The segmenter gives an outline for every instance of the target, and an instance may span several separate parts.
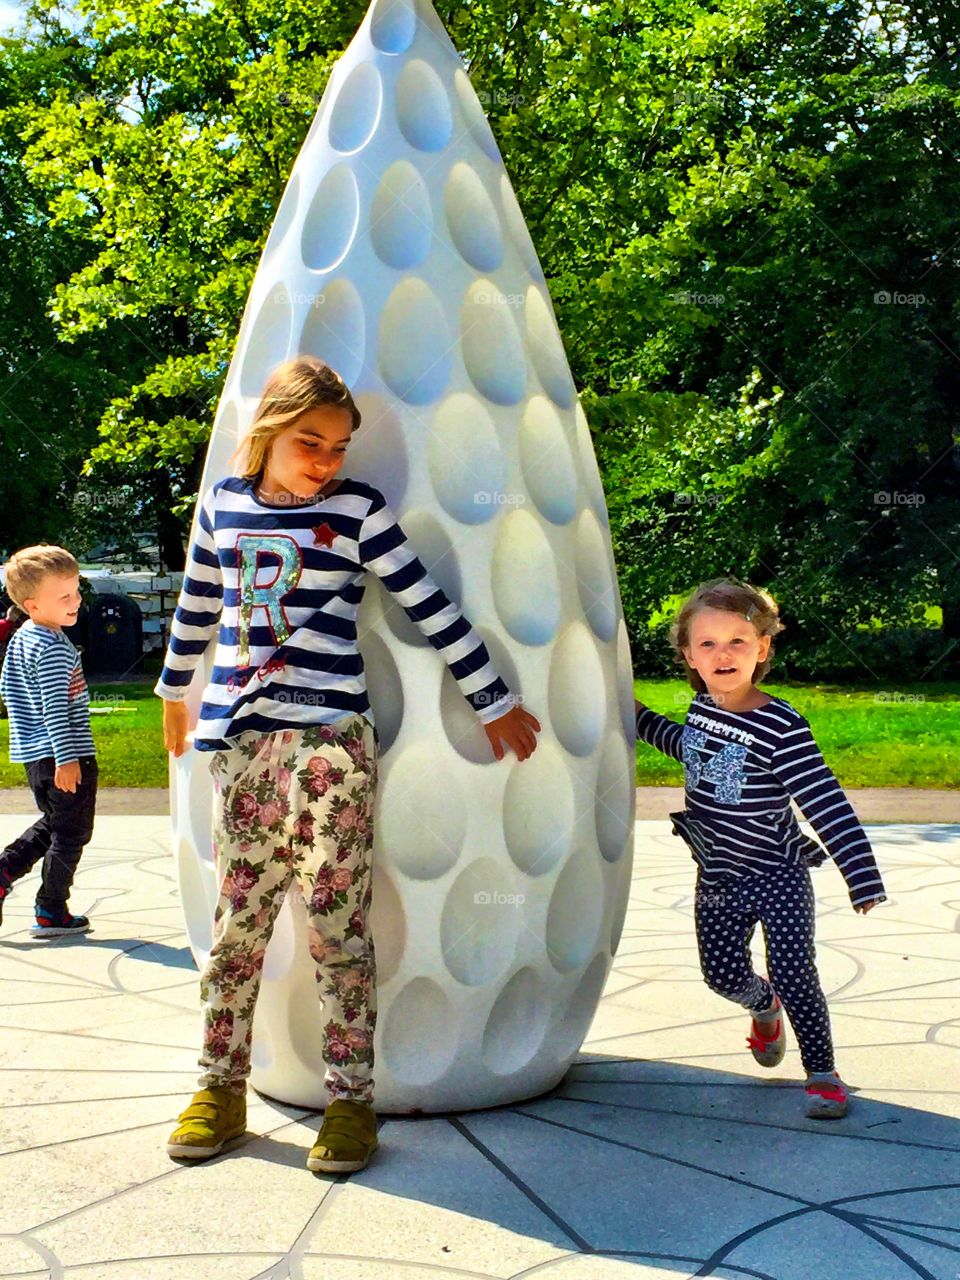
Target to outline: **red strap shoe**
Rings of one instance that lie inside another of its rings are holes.
[[[807,1104],[805,1113],[807,1118],[820,1119],[836,1119],[845,1116],[848,1110],[848,1095],[838,1074],[834,1072],[832,1078],[827,1080],[809,1078],[806,1087]]]
[[[752,1033],[746,1040],[755,1060],[762,1066],[769,1068],[779,1065],[785,1056],[786,1038],[782,1015],[776,1021],[771,1032],[768,1023],[758,1023],[756,1018],[752,1018]],[[778,996],[775,1007],[779,1012],[783,1009]]]

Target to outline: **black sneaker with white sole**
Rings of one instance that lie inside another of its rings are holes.
[[[30,936],[40,938],[49,938],[82,934],[91,930],[90,920],[84,915],[73,915],[66,911],[57,917],[38,910],[35,917],[35,923],[30,929]]]

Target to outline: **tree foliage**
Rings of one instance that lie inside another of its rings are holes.
[[[869,678],[890,668],[873,628],[917,625],[929,605],[943,606],[945,645],[929,644],[931,670],[960,632],[958,444],[958,10],[954,0],[874,4],[837,0],[614,0],[580,5],[548,0],[436,3],[484,102],[543,262],[574,372],[597,435],[631,636],[642,651],[648,622],[664,599],[701,578],[736,571],[781,595],[790,626],[795,671],[847,670]],[[86,483],[125,479],[167,512],[188,506],[249,285],[282,190],[335,61],[362,19],[366,0],[129,0],[119,6],[88,0],[66,25],[59,9],[36,7],[30,37],[0,64],[6,94],[0,114],[8,170],[43,248],[15,283],[87,376],[64,394],[80,453],[99,426]]]

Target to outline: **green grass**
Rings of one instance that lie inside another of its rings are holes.
[[[845,787],[907,787],[960,788],[960,684],[904,685],[881,695],[875,690],[822,685],[765,684],[763,689],[787,700],[808,719],[827,761]],[[167,758],[162,745],[162,705],[149,684],[91,684],[92,728],[98,751],[101,786],[164,787],[168,783]],[[641,679],[634,684],[637,696],[656,710],[681,722],[692,694],[682,681]],[[683,785],[682,767],[642,743],[637,747],[637,780],[639,785]],[[9,722],[0,719],[0,788],[26,785],[23,765],[8,763]],[[121,708],[101,715],[99,710],[114,706]]]
[[[100,787],[166,787],[168,783],[168,764],[162,741],[162,702],[152,691],[152,683],[112,684],[91,684],[91,726],[97,748]],[[8,762],[9,721],[0,719],[0,788],[26,786],[26,779],[23,765]]]
[[[763,684],[764,691],[785,699],[807,718],[827,762],[845,788],[872,787],[960,788],[960,685],[956,683],[907,684],[883,690],[824,685]],[[681,722],[693,693],[683,681],[639,680],[635,682],[636,696],[655,710]],[[637,785],[683,785],[683,767],[644,744],[637,744]]]

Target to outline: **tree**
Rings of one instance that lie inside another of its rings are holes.
[[[49,208],[51,229],[87,249],[83,265],[55,287],[50,314],[67,341],[130,329],[150,353],[106,404],[87,469],[93,478],[119,472],[156,490],[157,506],[185,512],[196,492],[203,450],[250,282],[292,161],[316,107],[331,64],[350,24],[335,4],[207,6],[151,0],[118,9],[94,3],[67,43],[84,72],[81,86],[59,83],[25,127],[25,167]],[[44,38],[64,40],[64,32],[53,25]],[[168,526],[166,560],[174,563]],[[172,527],[177,543],[183,528]]]
[[[645,123],[652,139],[636,177],[635,202],[649,229],[610,247],[612,262],[599,269],[598,354],[616,360],[617,384],[606,394],[602,367],[582,357],[577,371],[597,393],[596,412],[610,437],[600,449],[628,470],[625,445],[634,440],[633,465],[665,484],[622,515],[616,533],[628,585],[639,580],[635,624],[670,590],[711,574],[740,572],[782,594],[804,670],[841,670],[879,677],[883,661],[901,678],[916,656],[861,633],[875,623],[917,625],[931,603],[943,606],[944,643],[927,646],[911,673],[918,678],[957,658],[960,507],[958,464],[958,219],[957,13],[956,6],[723,4],[641,37],[658,95],[645,82],[630,103],[642,139]],[[665,393],[690,410],[687,428],[657,434],[659,395],[638,404],[637,392]],[[685,474],[680,481],[650,455],[651,438]],[[704,396],[717,412],[697,415],[690,395]],[[723,426],[736,405],[743,420],[733,434]],[[704,500],[676,505],[682,491]],[[695,548],[710,548],[708,568]],[[641,421],[623,430],[635,410]]]
[[[940,0],[906,4],[771,0],[614,0],[574,6],[554,0],[476,0],[435,6],[464,57],[497,135],[547,274],[572,366],[597,431],[631,633],[642,645],[647,621],[666,597],[705,576],[738,571],[782,594],[796,645],[812,669],[844,668],[880,674],[865,654],[864,627],[916,624],[930,604],[941,604],[948,647],[960,629],[956,444],[957,362],[957,11]],[[37,108],[27,111],[25,169],[49,213],[49,230],[72,245],[82,264],[56,283],[50,313],[62,337],[76,342],[131,329],[154,353],[111,394],[89,466],[168,487],[169,505],[183,513],[196,490],[200,457],[247,291],[287,175],[337,57],[363,16],[365,2],[135,0],[118,9],[93,0],[70,37],[48,19],[38,46],[62,47],[74,81],[52,77]]]
[[[65,335],[48,312],[48,302],[57,289],[82,270],[92,250],[91,242],[59,228],[25,172],[23,132],[36,112],[63,95],[83,95],[88,82],[84,54],[77,41],[59,27],[48,25],[42,39],[12,38],[0,44],[0,204],[4,230],[0,245],[0,370],[0,551],[5,557],[18,547],[41,541],[60,541],[81,555],[94,543],[110,539],[133,551],[132,530],[166,521],[173,530],[177,552],[182,558],[178,526],[170,515],[171,497],[160,472],[135,487],[128,472],[109,467],[95,480],[80,483],[81,471],[97,440],[97,426],[113,395],[125,389],[154,354],[134,326],[117,321],[107,331]]]

